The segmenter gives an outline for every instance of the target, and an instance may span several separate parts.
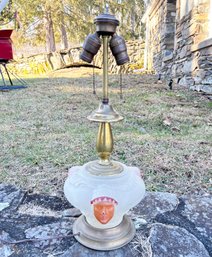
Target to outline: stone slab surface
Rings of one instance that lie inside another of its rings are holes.
[[[15,187],[16,186],[0,184],[0,204],[1,210],[8,208],[15,210],[16,210],[23,198],[26,192],[22,190]]]
[[[78,243],[76,243],[65,252],[64,254],[60,255],[60,257],[91,257],[89,256],[96,257],[128,257],[133,256],[133,252],[131,248],[128,245],[116,250],[108,251],[97,251],[90,249],[87,248],[83,246]]]
[[[72,235],[72,226],[74,222],[81,213],[72,206],[63,198],[45,195],[31,194],[23,190],[13,186],[0,184],[0,218],[0,257],[51,257],[55,256],[64,257],[109,257],[165,257],[208,257],[212,256],[212,243],[211,239],[212,231],[212,202],[210,195],[194,195],[177,197],[175,194],[156,192],[148,192],[142,202],[129,212],[132,218],[136,228],[136,234],[134,239],[127,245],[119,249],[111,251],[96,251],[85,247],[78,243]],[[11,242],[29,239],[37,239],[32,242],[24,241],[22,243],[8,244]],[[54,237],[52,240],[46,240],[50,237]]]
[[[172,211],[176,209],[179,203],[179,200],[175,194],[168,193],[154,192],[147,192],[144,199],[133,209],[132,213],[136,215],[137,216],[141,216],[145,219],[147,220],[151,220],[155,218],[158,214],[167,212],[168,211]]]
[[[185,203],[185,207],[183,211],[182,210],[182,215],[186,217],[188,219],[193,223],[194,223],[198,231],[199,231],[205,236],[212,240],[212,230],[211,226],[212,220],[212,197],[211,197],[207,194],[208,195],[199,196],[195,196],[193,195],[189,197],[183,197],[183,199]]]
[[[2,244],[0,242],[0,256],[2,256],[6,257],[11,256],[13,252],[14,252],[12,247],[10,246],[12,245]],[[0,230],[0,241],[1,239],[3,240],[7,240],[11,241],[12,239],[9,235],[9,234],[2,230],[1,232]]]
[[[49,224],[43,225],[38,226],[30,228],[26,230],[25,231],[26,238],[36,238],[43,239],[47,238],[52,235],[57,236],[63,235],[65,236],[72,233],[72,229],[73,221],[71,220],[66,220],[68,221],[57,222]],[[34,243],[34,246],[39,248],[41,249],[45,249],[48,245],[48,247],[54,245],[58,244],[61,239],[57,238],[50,240],[45,240],[39,241]]]
[[[153,257],[180,257],[184,256],[189,257],[211,257],[207,251],[202,243],[198,239],[183,228],[168,225],[160,224],[154,224],[151,229],[150,234],[150,242],[152,247]]]

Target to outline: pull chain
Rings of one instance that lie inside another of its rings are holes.
[[[95,57],[93,60],[93,94],[96,95],[96,87],[95,74]]]
[[[122,73],[120,69],[119,85],[120,87],[120,99],[123,100],[123,91],[122,78]]]

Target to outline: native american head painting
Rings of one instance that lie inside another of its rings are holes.
[[[92,200],[91,203],[93,206],[94,215],[99,222],[103,224],[106,224],[112,219],[114,215],[115,207],[118,203],[117,201],[112,198],[104,196],[100,197],[98,197]]]

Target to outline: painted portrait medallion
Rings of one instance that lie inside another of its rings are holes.
[[[106,224],[113,218],[115,210],[115,206],[118,204],[117,201],[112,198],[103,196],[105,197],[99,197],[92,200],[91,203],[93,206],[94,215],[97,220],[102,224]]]

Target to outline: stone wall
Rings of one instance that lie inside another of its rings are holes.
[[[175,1],[167,0],[162,0],[158,1],[152,1],[145,21],[146,23],[146,28],[147,32],[146,37],[146,52],[147,64],[146,68],[149,70],[155,70],[160,74],[165,72],[167,65],[173,57],[174,45],[175,18],[176,14],[176,8]]]
[[[181,19],[177,20],[176,25],[176,47],[174,55],[174,62],[171,74],[180,85],[187,86],[192,87],[190,88],[204,91],[208,93],[212,93],[212,39],[207,39],[209,32],[208,23],[209,19],[208,15],[209,13],[209,1],[201,1],[197,6],[193,7],[191,11]]]
[[[156,73],[161,74],[164,79],[168,81],[172,78],[177,83],[183,86],[186,86],[196,90],[200,90],[208,93],[212,93],[212,39],[209,38],[210,34],[209,20],[210,6],[210,0],[182,0],[167,0],[155,1],[153,0],[149,5],[146,12],[144,20],[146,23],[146,28],[147,32],[146,37],[146,60],[147,64],[145,68],[150,69],[148,70],[154,69]]]
[[[196,46],[191,47],[192,54],[192,58],[194,65],[195,63],[195,68],[192,72],[193,85],[191,85],[191,89],[198,90],[196,91],[201,91],[212,94],[212,38],[202,42]]]
[[[74,67],[76,66],[89,65],[79,59],[80,52],[82,51],[82,47],[75,47],[67,50],[64,50],[48,54],[41,54],[35,55],[25,58],[19,59],[12,63],[10,65],[13,70],[14,71],[19,74],[40,74],[45,73],[49,71],[69,67]],[[142,68],[143,66],[144,45],[143,41],[137,40],[132,41],[127,41],[127,45],[128,53],[131,61],[127,64],[122,66],[117,66],[114,58],[111,53],[109,56],[109,71],[112,73],[118,73],[120,72],[124,73],[128,72],[135,67]],[[102,47],[96,56],[95,55],[94,62],[90,65],[94,65],[101,68],[102,66]]]

